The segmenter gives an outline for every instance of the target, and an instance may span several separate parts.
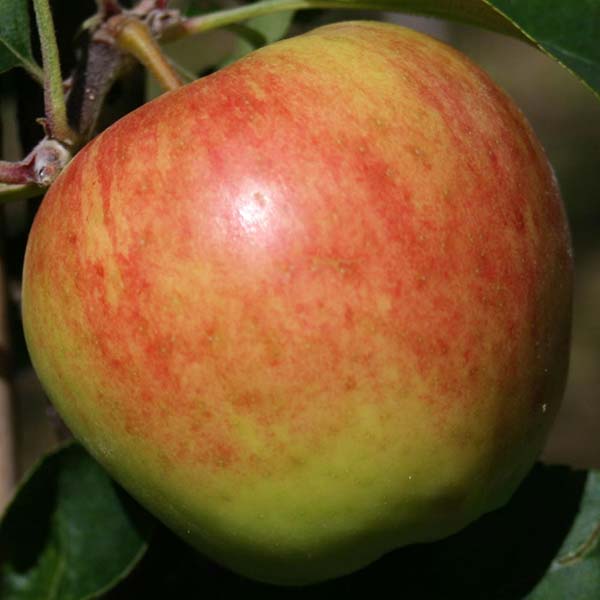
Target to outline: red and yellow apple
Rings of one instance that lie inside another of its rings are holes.
[[[159,98],[122,119],[83,148],[50,189],[38,213],[29,239],[24,273],[23,320],[32,360],[50,397],[69,427],[108,471],[146,507],[203,553],[249,578],[299,585],[335,577],[362,567],[395,547],[444,537],[505,502],[537,458],[562,394],[568,358],[572,269],[569,234],[557,186],[544,152],[521,113],[484,73],[460,53],[428,37],[396,26],[367,22],[331,25],[257,51],[226,69]]]

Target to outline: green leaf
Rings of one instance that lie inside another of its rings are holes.
[[[286,35],[291,25],[294,14],[294,11],[283,11],[250,19],[243,25],[234,24],[227,28],[238,35],[238,39],[236,47],[225,63],[220,66],[224,66],[240,58],[246,54],[262,46],[272,43],[281,39]]]
[[[600,91],[600,0],[518,0],[489,0],[497,8],[545,52],[556,59],[574,73],[598,95]]]
[[[570,532],[545,577],[527,598],[529,600],[562,600],[567,598],[573,600],[593,600],[600,596],[600,472],[590,472],[580,507],[580,511]]]
[[[44,189],[35,184],[7,184],[0,182],[0,204],[18,200],[22,200],[39,196],[44,193]]]
[[[0,73],[8,70],[16,66],[22,66],[37,79],[42,80],[42,71],[33,58],[30,40],[30,24],[27,0],[0,0]]]
[[[95,597],[117,584],[133,567],[146,551],[153,521],[145,512],[114,484],[97,463],[78,444],[70,444],[45,457],[21,486],[0,523],[0,599],[5,600],[81,600]]]
[[[192,16],[220,10],[222,7],[217,0],[172,0],[171,7],[178,8],[181,12],[183,14],[187,16]]]

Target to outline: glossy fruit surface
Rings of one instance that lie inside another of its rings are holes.
[[[310,583],[356,570],[397,546],[444,537],[505,502],[537,457],[562,395],[568,357],[572,264],[567,224],[552,171],[539,144],[520,112],[481,70],[456,51],[422,34],[380,23],[352,22],[328,26],[257,51],[226,69],[147,104],[102,133],[77,155],[48,192],[31,231],[24,274],[23,319],[33,363],[51,398],[72,431],[121,484],[181,536],[210,557],[249,577],[284,584]]]

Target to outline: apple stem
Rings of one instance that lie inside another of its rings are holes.
[[[123,15],[114,17],[112,25],[116,44],[119,49],[133,56],[151,72],[163,89],[169,91],[177,89],[183,85],[182,80],[161,49],[149,28],[143,21]]]

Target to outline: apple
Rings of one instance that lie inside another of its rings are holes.
[[[38,212],[29,239],[24,270],[23,323],[33,363],[51,399],[69,427],[106,469],[149,510],[205,555],[250,578],[281,584],[307,584],[350,573],[398,546],[443,538],[506,502],[536,460],[563,393],[569,351],[572,263],[568,226],[552,169],[524,116],[490,78],[464,56],[434,39],[398,26],[372,22],[349,22],[327,26],[260,50],[221,71],[161,97],[126,116],[85,146],[51,187]]]

